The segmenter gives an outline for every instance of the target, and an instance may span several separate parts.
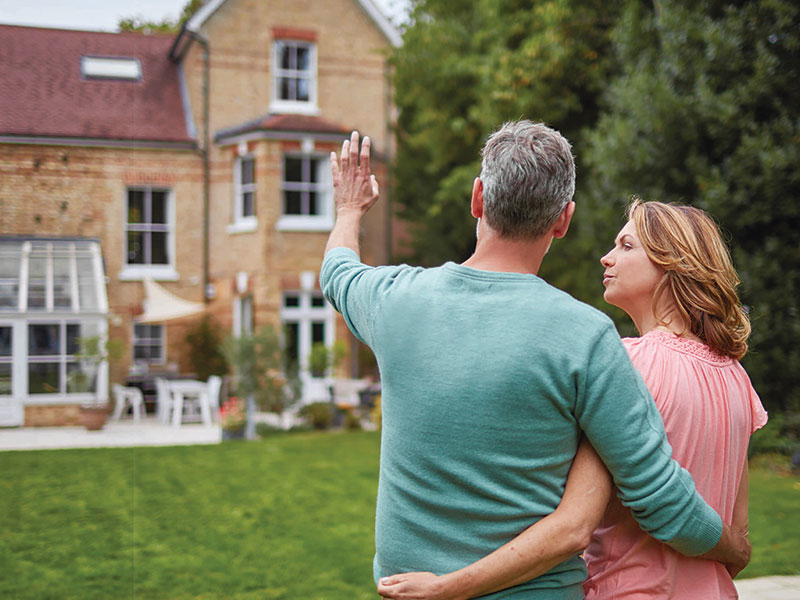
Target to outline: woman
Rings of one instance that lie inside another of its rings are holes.
[[[635,366],[639,369],[661,412],[674,457],[689,471],[705,500],[733,527],[747,532],[747,448],[750,435],[766,423],[767,416],[739,360],[745,355],[751,326],[735,291],[739,281],[717,226],[703,211],[692,207],[634,200],[628,211],[629,221],[619,233],[613,249],[602,258],[606,301],[623,309],[632,319],[642,337],[623,340]],[[588,598],[738,598],[731,576],[721,563],[683,556],[643,533],[626,510],[614,497],[585,555],[590,577],[583,586]]]
[[[735,530],[747,533],[747,447],[750,434],[766,423],[766,413],[738,360],[746,353],[750,325],[735,290],[739,282],[716,224],[702,211],[691,207],[635,200],[628,208],[628,222],[618,234],[613,249],[602,258],[606,301],[623,309],[632,319],[642,337],[623,340],[635,365],[640,369],[662,415],[675,458],[691,472],[701,494]],[[605,506],[608,495],[607,472],[585,442],[573,465],[562,502],[557,510],[487,557],[453,573],[438,577],[429,573],[408,573],[384,578],[377,590],[385,599],[449,599],[473,597],[502,589],[543,573],[561,560],[585,547],[578,532],[597,523],[604,507],[605,512],[584,556],[590,575],[583,588],[590,599],[621,598],[639,599],[737,598],[731,575],[714,554],[688,559],[644,533],[615,497]]]

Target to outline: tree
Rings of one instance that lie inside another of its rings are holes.
[[[608,89],[607,110],[590,136],[587,152],[591,182],[591,202],[606,209],[589,211],[600,237],[609,241],[619,223],[603,217],[611,206],[613,213],[621,214],[629,196],[635,192],[645,199],[691,203],[714,214],[728,236],[736,265],[742,280],[741,297],[750,310],[753,327],[751,350],[744,363],[767,408],[799,410],[800,399],[800,189],[800,7],[791,0],[763,0],[748,2],[678,2],[663,0],[650,6],[629,1],[613,35],[621,71]]]
[[[400,215],[412,224],[413,256],[407,258],[426,265],[467,258],[474,247],[474,221],[469,214],[469,199],[473,180],[480,172],[479,151],[489,133],[505,121],[522,117],[546,121],[577,143],[582,129],[596,120],[598,100],[611,65],[603,58],[608,54],[610,28],[614,20],[615,4],[591,0],[418,0],[414,2],[402,45],[393,56],[395,101],[399,110],[394,189]]]
[[[237,394],[248,401],[247,415],[248,419],[246,437],[250,438],[254,437],[254,426],[253,415],[255,406],[264,411],[273,412],[279,415],[299,401],[301,397],[301,384],[293,365],[289,365],[277,334],[272,327],[262,326],[254,334],[226,338],[223,347],[226,358],[234,368],[233,383]]]
[[[121,19],[118,24],[118,30],[121,32],[138,32],[149,33],[153,32],[170,33],[177,33],[180,29],[184,22],[190,18],[205,4],[206,0],[190,0],[184,7],[180,16],[174,21],[169,19],[165,19],[159,22],[146,21],[142,17],[138,16],[126,17]]]
[[[190,328],[185,337],[185,347],[194,372],[198,379],[207,380],[209,376],[214,375],[224,376],[228,373],[229,367],[222,346],[222,335],[220,326],[210,315],[204,315],[202,319]]]

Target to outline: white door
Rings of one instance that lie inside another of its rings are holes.
[[[0,427],[19,426],[23,424],[24,418],[23,405],[18,393],[15,398],[14,389],[14,337],[15,329],[10,322],[0,322]],[[24,357],[20,356],[16,360],[24,360]]]

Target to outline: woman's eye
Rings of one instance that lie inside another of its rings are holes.
[[[627,243],[623,245],[623,247],[625,250],[629,250],[633,249],[633,246],[630,244]]]

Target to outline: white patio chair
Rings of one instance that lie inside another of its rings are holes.
[[[140,421],[142,417],[143,403],[143,396],[141,390],[136,387],[125,387],[115,383],[112,387],[115,400],[115,407],[112,416],[112,420],[119,421],[126,404],[130,404],[134,421]]]
[[[157,396],[157,418],[159,422],[165,424],[169,423],[172,410],[174,405],[171,392],[169,388],[169,382],[165,379],[160,377],[155,379]]]
[[[220,394],[222,383],[222,377],[215,375],[210,375],[207,382],[208,388],[208,401],[213,421],[217,419],[220,406]]]

